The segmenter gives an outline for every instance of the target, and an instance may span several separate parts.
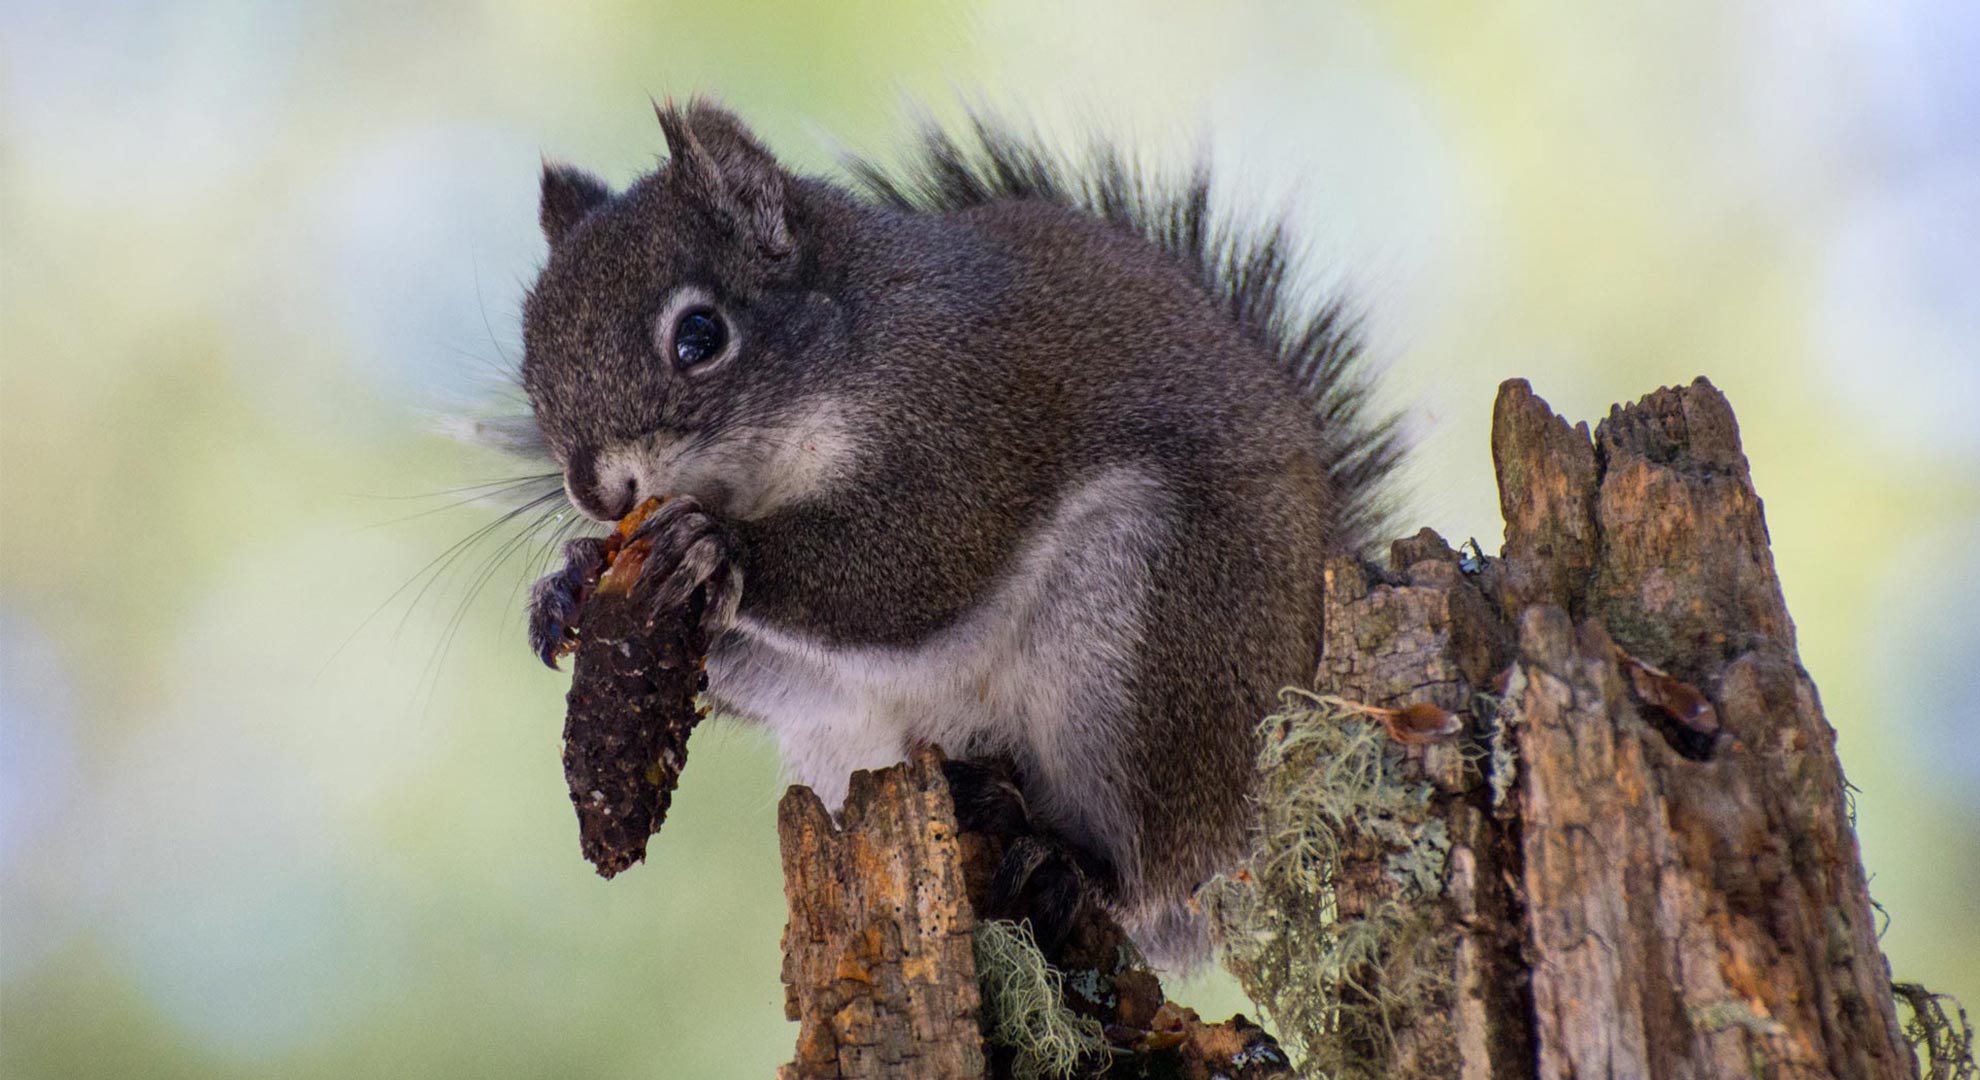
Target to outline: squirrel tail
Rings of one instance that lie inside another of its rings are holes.
[[[1405,448],[1397,414],[1378,413],[1370,398],[1371,381],[1363,364],[1357,316],[1340,297],[1308,302],[1293,277],[1293,243],[1283,222],[1246,226],[1212,208],[1210,169],[1204,164],[1179,175],[1153,175],[1135,165],[1115,146],[1101,141],[1085,159],[1073,159],[1049,149],[1042,139],[979,113],[973,115],[964,141],[932,126],[925,130],[914,154],[897,170],[857,156],[844,164],[857,186],[876,203],[911,212],[949,212],[1009,199],[1041,199],[1093,214],[1139,234],[1171,253],[1226,305],[1234,320],[1279,359],[1299,394],[1319,418],[1323,456],[1336,497],[1335,538],[1341,550],[1362,550],[1381,535],[1392,508],[1387,482]]]

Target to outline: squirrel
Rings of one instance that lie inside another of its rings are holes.
[[[982,115],[961,139],[931,128],[902,168],[853,159],[842,182],[787,171],[733,113],[700,100],[656,106],[668,158],[620,193],[585,171],[545,160],[538,215],[550,252],[524,303],[522,379],[542,448],[561,470],[569,502],[589,517],[612,522],[649,497],[667,497],[644,526],[657,611],[703,590],[709,705],[772,733],[791,774],[836,810],[853,770],[889,766],[924,744],[942,749],[963,828],[997,825],[1015,835],[993,884],[992,908],[1030,918],[1044,941],[1084,903],[1101,903],[1157,963],[1187,965],[1207,953],[1207,927],[1189,903],[1194,888],[1243,857],[1252,823],[1255,729],[1283,687],[1312,681],[1322,633],[1322,560],[1364,546],[1383,515],[1382,481],[1400,454],[1395,418],[1373,415],[1352,320],[1339,302],[1301,305],[1283,229],[1234,226],[1212,212],[1206,169],[1157,181],[1108,148],[1077,161]],[[550,666],[603,562],[603,541],[579,537],[529,595],[530,645]]]

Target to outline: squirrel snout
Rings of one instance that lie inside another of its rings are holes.
[[[593,451],[585,450],[572,455],[565,470],[564,484],[568,498],[581,512],[599,521],[612,522],[624,517],[636,503],[638,494],[638,478],[632,469],[625,467],[617,461],[607,460],[601,469],[600,455]]]

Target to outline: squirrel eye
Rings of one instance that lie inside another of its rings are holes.
[[[710,306],[697,306],[685,310],[676,317],[671,336],[671,348],[676,366],[684,371],[712,361],[723,354],[729,339],[728,328],[721,314]]]

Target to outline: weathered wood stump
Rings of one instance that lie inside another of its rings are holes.
[[[1221,1024],[1204,1023],[1193,1011],[1164,1000],[1158,978],[1140,966],[1126,935],[1102,912],[1089,909],[1071,933],[1056,981],[1037,983],[1049,991],[1048,1008],[1023,1017],[1000,1014],[1013,1004],[979,992],[981,974],[1019,982],[1044,974],[1042,966],[990,973],[976,959],[1008,956],[1009,924],[980,924],[974,914],[1002,855],[1002,838],[958,831],[938,754],[925,750],[907,764],[855,775],[836,822],[809,788],[792,787],[780,805],[779,823],[790,915],[784,937],[787,1016],[801,1024],[795,1060],[780,1070],[780,1080],[972,1080],[1039,1074],[1034,1048],[1023,1045],[1052,1023],[1085,1045],[1059,1046],[1059,1061],[1080,1075],[1179,1080],[1270,1080],[1291,1075],[1287,1060],[1268,1035],[1240,1016]],[[992,931],[1003,950],[979,937]]]
[[[1495,415],[1494,449],[1507,525],[1505,613],[1518,632],[1522,690],[1504,702],[1521,772],[1516,800],[1502,816],[1522,854],[1520,893],[1540,1074],[1910,1077],[1917,1069],[1899,1027],[1830,726],[1798,657],[1763,518],[1727,399],[1703,379],[1612,410],[1590,441],[1516,381],[1503,388]],[[1640,659],[1705,692],[1715,715],[1691,720],[1647,700],[1620,654]]]
[[[786,1015],[801,1024],[795,1061],[779,1073],[787,1080],[882,1078],[967,1080],[985,1075],[985,1057],[978,1023],[979,995],[971,935],[975,922],[963,873],[963,854],[947,789],[938,765],[925,759],[908,766],[855,774],[837,824],[811,789],[794,786],[779,805],[779,826],[790,915],[784,936]]]
[[[1501,556],[1460,555],[1429,529],[1393,545],[1388,568],[1337,558],[1326,572],[1326,638],[1315,688],[1261,727],[1264,825],[1252,864],[1208,886],[1201,898],[1223,930],[1228,962],[1288,1043],[1331,1077],[1916,1077],[1918,1068],[1897,1019],[1830,729],[1796,646],[1730,406],[1703,380],[1618,408],[1593,432],[1560,419],[1519,380],[1500,388],[1491,443],[1507,530]],[[956,831],[938,769],[927,760],[860,778],[837,825],[803,788],[787,795],[780,820],[792,921],[786,937],[787,1010],[803,1032],[784,1078],[1001,1076],[982,1034],[969,893],[987,853]],[[1455,738],[1395,741],[1367,719],[1368,710],[1429,702],[1464,721]],[[1210,1075],[1200,1062],[1172,1075]]]
[[[1282,908],[1328,902],[1349,927],[1399,898],[1411,920],[1349,971],[1327,973],[1330,1011],[1295,1006],[1280,983],[1299,979],[1300,956],[1238,955],[1237,970],[1293,1044],[1322,1047],[1335,1075],[1507,1077],[1911,1077],[1918,1069],[1898,1025],[1829,725],[1798,659],[1762,516],[1727,400],[1703,379],[1615,409],[1593,434],[1558,417],[1519,380],[1505,384],[1496,405],[1492,445],[1507,533],[1501,558],[1462,557],[1429,530],[1394,545],[1388,569],[1338,559],[1327,573],[1327,636],[1318,682],[1321,693],[1380,707],[1427,701],[1470,716],[1469,731],[1448,745],[1391,748],[1392,785],[1421,785],[1424,812],[1401,834],[1387,818],[1343,827],[1338,866],[1306,897],[1264,896]],[[1426,889],[1396,872],[1398,858],[1440,860]],[[1385,987],[1409,977],[1405,996]]]

